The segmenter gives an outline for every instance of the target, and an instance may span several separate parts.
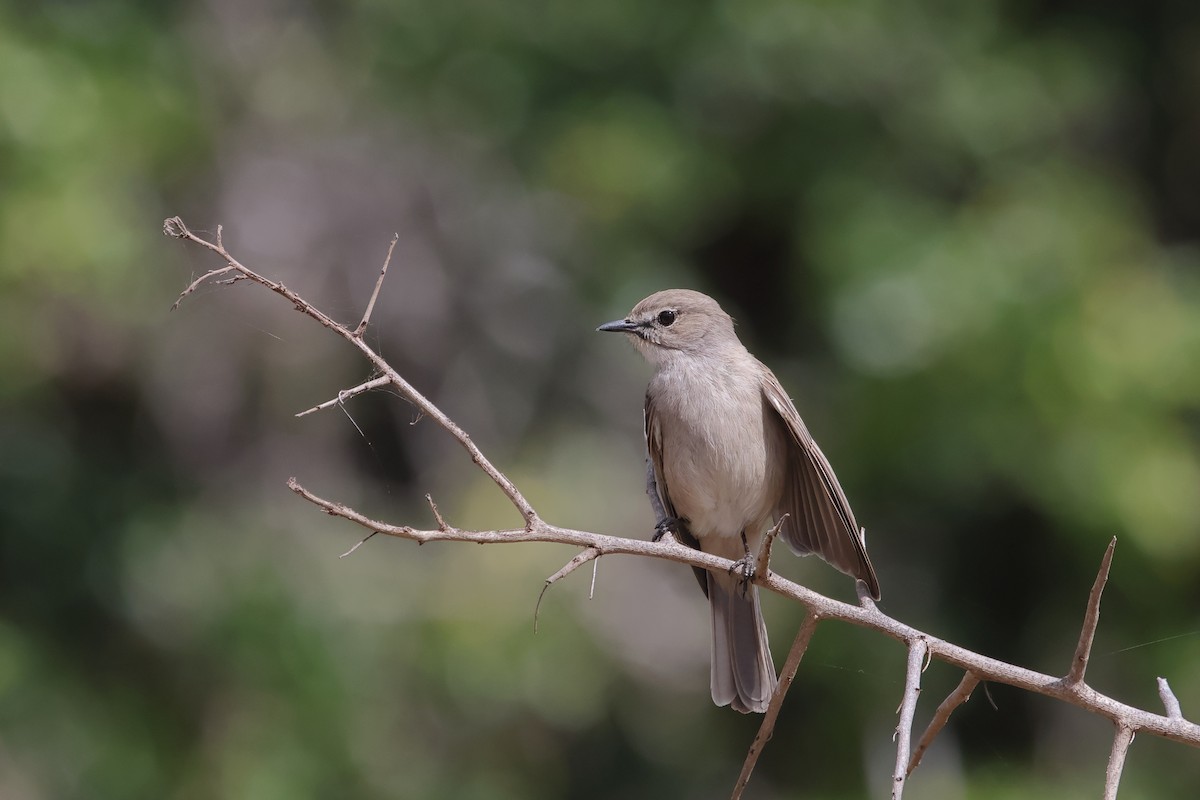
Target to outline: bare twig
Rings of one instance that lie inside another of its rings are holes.
[[[360,339],[367,326],[389,266],[393,252],[398,240],[398,233],[395,233],[390,243],[385,260],[363,316],[360,322],[351,335]]]
[[[400,394],[416,406],[421,413],[433,419],[467,451],[473,461],[501,490],[522,516],[527,529],[531,529],[538,519],[533,507],[507,476],[494,466],[465,432],[436,406],[413,387],[380,355],[359,336],[310,304],[294,291],[261,275],[242,264],[226,250],[220,240],[220,226],[216,243],[208,241],[190,231],[180,217],[173,217],[164,221],[164,235],[193,242],[217,254],[224,260],[227,267],[287,299],[298,310],[348,341],[360,350],[382,376],[387,377]],[[206,277],[224,273],[225,268],[209,272]]]
[[[1118,788],[1128,748],[1134,737],[1135,732],[1133,728],[1123,724],[1117,723],[1112,747],[1107,765],[1104,800],[1116,800]]]
[[[352,554],[370,539],[379,533],[376,531],[372,531],[372,532],[352,546],[350,549],[339,555],[339,558],[345,558]]]
[[[1159,695],[1169,719],[1183,720],[1183,715],[1179,701],[1172,691],[1166,679],[1158,676],[1157,681]]]
[[[772,548],[773,543],[789,515],[785,512],[780,517],[772,528],[766,533],[760,546],[755,566],[756,573],[766,572],[769,568]]]
[[[542,600],[547,590],[556,582],[570,574],[584,564],[599,558],[601,551],[595,547],[589,547],[574,557],[545,581],[535,605],[534,622],[534,631],[537,632],[538,617]],[[593,578],[593,591],[594,589],[594,576]]]
[[[350,398],[387,385],[391,382],[387,376],[381,376],[348,389],[339,391],[338,396],[296,414],[295,417],[303,417],[311,414],[343,403]]]
[[[972,672],[968,671],[964,675],[958,686],[937,708],[928,726],[922,735],[909,763],[907,772],[910,776],[923,758],[926,751],[936,737],[946,725],[953,711],[967,700],[979,682],[979,678]]]
[[[436,504],[433,500],[431,494],[426,493],[425,497],[434,517],[436,522],[437,522],[439,531],[445,531],[449,529],[449,527],[442,516]]]
[[[899,718],[895,733],[896,747],[897,751],[893,779],[892,800],[901,800],[908,772],[909,756],[911,744],[911,732],[916,706],[920,693],[920,678],[928,651],[924,637],[916,637],[909,641],[904,695],[899,711]]]
[[[171,307],[172,311],[177,310],[184,299],[195,291],[201,285],[208,280],[231,271],[232,267],[227,266],[206,272],[191,282],[179,296],[175,302]]]
[[[742,769],[730,799],[739,800],[748,784],[754,768],[766,744],[772,736],[781,706],[793,682],[801,661],[810,642],[821,616],[810,611],[804,619],[794,640],[784,665],[777,688],[764,715],[763,720],[744,761]]]
[[[1068,688],[1081,685],[1084,679],[1092,645],[1098,624],[1101,597],[1109,575],[1116,540],[1113,536],[1107,548],[1089,597],[1081,633],[1069,672],[1064,681]]]

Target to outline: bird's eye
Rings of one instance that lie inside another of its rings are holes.
[[[657,317],[657,320],[659,324],[665,327],[672,325],[676,321],[677,315],[676,311],[668,309],[660,312]]]

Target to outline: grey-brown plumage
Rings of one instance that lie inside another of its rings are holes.
[[[650,472],[664,513],[683,538],[706,552],[735,560],[756,552],[764,532],[786,512],[780,535],[798,555],[815,553],[845,573],[863,581],[876,600],[881,592],[859,527],[835,475],[774,374],[746,350],[735,334],[732,320],[711,297],[691,290],[676,289],[659,292],[639,302],[626,318],[600,326],[599,330],[625,332],[655,369],[646,393],[645,430]],[[714,702],[744,712],[764,712],[777,683],[756,588],[744,591],[739,578],[727,573],[697,572],[710,603],[712,622],[711,690]]]

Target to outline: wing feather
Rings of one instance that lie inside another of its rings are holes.
[[[864,582],[875,599],[880,599],[880,590],[877,576],[866,552],[864,539],[845,495],[828,461],[805,426],[793,404],[775,376],[763,366],[763,390],[765,399],[782,420],[789,433],[789,449],[784,491],[776,515],[789,514],[779,533],[793,550],[800,555],[814,553],[841,571]]]
[[[663,457],[664,445],[652,395],[648,392],[645,399],[644,414],[645,437],[649,470],[649,477],[654,483],[654,491],[665,514],[676,521],[679,541],[683,544],[697,550],[701,549],[698,541],[687,527],[687,521],[680,518],[671,500],[663,469]],[[708,596],[708,581],[706,571],[698,568],[693,568],[695,576],[703,592]]]

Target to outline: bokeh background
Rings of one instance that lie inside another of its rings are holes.
[[[171,314],[174,296],[214,259],[159,234],[166,215],[223,238],[239,258],[347,322],[358,320],[393,232],[400,242],[368,336],[404,375],[465,427],[552,523],[645,538],[653,521],[642,491],[641,396],[648,369],[624,342],[592,332],[656,288],[690,285],[720,297],[748,345],[777,371],[835,466],[868,532],[888,614],[955,642],[1041,671],[1066,671],[1091,580],[1110,536],[1119,540],[1089,677],[1102,692],[1156,710],[1155,676],[1169,677],[1190,717],[1200,713],[1200,19],[1196,4],[1044,1],[451,2],[236,0],[70,2],[0,3],[0,790],[2,798],[716,798],[727,796],[758,721],[709,704],[706,609],[686,568],[614,557],[600,562],[593,600],[585,570],[548,592],[535,636],[532,610],[543,581],[574,553],[560,546],[416,545],[380,537],[340,560],[362,531],[318,513],[284,489],[286,477],[387,520],[430,526],[427,491],[454,524],[492,528],[518,524],[516,513],[447,436],[395,395],[376,394],[314,417],[292,415],[368,377],[358,355],[262,289],[205,287]],[[901,645],[853,628],[821,626],[749,791],[752,798],[886,797],[904,655]],[[910,795],[929,798],[1098,797],[1112,727],[1069,707],[995,685],[962,708],[912,780]],[[1140,736],[1126,764],[1122,798],[1188,797],[1200,783],[1200,752]],[[853,587],[827,566],[779,554],[776,569],[846,600]],[[780,663],[803,609],[768,597],[765,610]],[[927,672],[917,728],[961,675],[937,663]]]

